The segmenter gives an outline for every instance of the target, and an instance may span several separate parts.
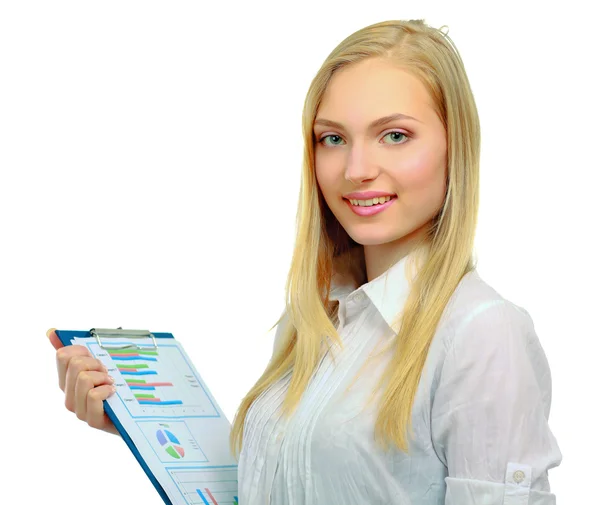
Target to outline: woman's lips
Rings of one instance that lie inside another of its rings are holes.
[[[395,195],[390,200],[381,204],[377,204],[369,206],[365,206],[353,205],[348,199],[344,198],[345,202],[356,215],[363,216],[370,216],[381,213],[388,208],[394,203],[397,198]]]

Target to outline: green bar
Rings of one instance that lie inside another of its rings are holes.
[[[136,369],[149,368],[147,364],[120,364],[120,363],[117,365],[119,369],[120,368],[126,369],[129,368]]]
[[[158,351],[149,351],[134,349],[123,349],[119,350],[111,349],[112,350],[108,350],[109,354],[131,354],[150,355],[154,356],[158,355]]]
[[[146,383],[146,380],[140,379],[126,379],[126,383],[129,384],[142,384]]]
[[[135,394],[133,395],[137,398],[154,398],[156,397],[152,394]]]

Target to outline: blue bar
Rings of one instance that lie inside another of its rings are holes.
[[[145,387],[134,385],[129,385],[129,388],[133,390],[135,389],[140,390],[155,390],[156,388],[152,386],[153,387]]]
[[[200,489],[196,489],[197,492],[202,499],[204,501],[205,505],[210,505],[206,498]]]
[[[133,361],[137,360],[150,361],[158,361],[157,358],[147,357],[142,356],[122,357],[112,357],[111,355],[112,360],[117,361]]]
[[[145,401],[142,399],[138,399],[139,403],[139,404],[146,405],[179,405],[183,404],[183,402],[178,400],[172,401],[163,401],[157,402]]]
[[[157,372],[155,371],[120,371],[121,375],[157,375]]]

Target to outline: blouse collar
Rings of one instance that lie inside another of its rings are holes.
[[[390,328],[397,330],[393,325],[398,314],[402,311],[410,290],[409,278],[406,272],[408,255],[399,260],[381,275],[359,287],[354,283],[337,275],[333,275],[329,301],[341,301],[360,292],[364,292],[382,316]]]

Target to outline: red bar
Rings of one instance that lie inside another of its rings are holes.
[[[143,386],[152,386],[156,387],[163,386],[173,386],[173,384],[172,383],[164,382],[156,382],[154,383],[131,383],[128,385]]]
[[[218,504],[216,500],[208,488],[205,488],[205,491],[209,497],[212,501],[214,505],[218,505]]]
[[[139,401],[152,402],[159,402],[162,401],[158,398],[149,398],[137,397],[135,398]]]
[[[125,353],[127,354],[110,353],[110,356],[113,357],[139,357],[140,355],[141,354]]]

